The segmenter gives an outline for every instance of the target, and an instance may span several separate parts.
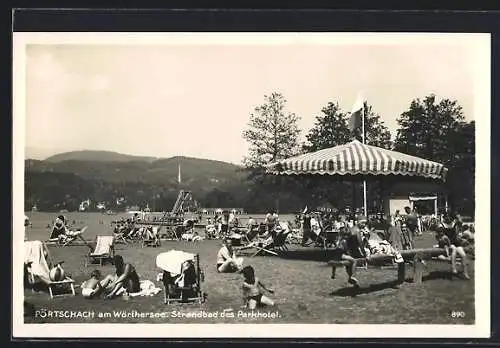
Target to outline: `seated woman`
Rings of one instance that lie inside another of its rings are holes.
[[[255,220],[251,217],[249,217],[247,223],[246,228],[244,231],[244,233],[248,241],[251,241],[258,235],[259,231],[258,225]]]
[[[474,232],[470,229],[466,227],[464,227],[459,235],[460,241],[460,243],[466,254],[471,256],[473,259],[475,255],[475,239]]]
[[[68,230],[66,226],[65,218],[63,215],[59,215],[56,219],[53,226],[51,234],[49,239],[59,239],[63,238],[68,234]]]
[[[86,280],[81,286],[81,292],[83,297],[89,299],[98,297],[102,294],[108,291],[111,291],[112,289],[110,285],[113,283],[114,279],[113,275],[109,275],[102,279],[102,273],[98,270],[94,270],[90,275],[90,279]]]
[[[274,290],[265,286],[260,280],[260,279],[255,276],[255,272],[252,266],[245,266],[241,272],[244,278],[242,286],[243,300],[243,307],[253,310],[258,306],[268,305],[273,307],[275,302],[263,294],[262,289],[272,294],[274,293]]]
[[[140,280],[138,275],[133,265],[129,263],[124,263],[123,257],[120,255],[116,255],[114,258],[114,263],[116,270],[116,276],[113,277],[113,282],[108,286],[112,289],[106,297],[108,299],[114,298],[116,296],[122,291],[124,291],[120,289],[124,288],[127,293],[135,293],[140,292]]]
[[[232,240],[229,238],[225,238],[224,244],[219,251],[217,255],[217,263],[216,268],[219,273],[233,273],[241,270],[243,259],[236,257],[236,254],[232,246]]]
[[[73,231],[69,230],[67,226],[65,217],[62,215],[60,215],[56,218],[49,240],[56,241],[60,243],[64,243],[70,238],[74,238],[81,234],[82,232],[78,230]]]
[[[197,280],[196,278],[197,276],[194,263],[192,260],[187,260],[182,263],[181,268],[180,274],[174,275],[168,271],[164,271],[162,275],[162,281],[165,286],[166,291],[170,294],[176,294],[178,288],[191,288],[196,284]]]
[[[447,256],[451,258],[452,271],[455,275],[458,273],[456,265],[456,261],[457,255],[461,257],[463,266],[464,267],[463,272],[464,278],[470,279],[468,272],[468,259],[463,245],[464,241],[459,237],[460,227],[460,218],[446,212],[444,215],[436,237],[440,247],[443,247],[446,251]]]

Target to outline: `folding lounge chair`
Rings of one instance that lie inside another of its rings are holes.
[[[82,237],[83,233],[87,230],[88,226],[84,226],[83,228],[75,230],[69,231],[69,234],[64,234],[55,238],[50,237],[48,241],[46,241],[50,244],[53,244],[59,246],[67,246],[71,244],[75,244],[77,243],[73,243],[78,240],[78,239],[86,245],[87,241]]]
[[[154,226],[146,228],[146,233],[142,241],[142,247],[148,246],[157,247],[161,246],[161,244],[159,234],[159,227],[157,226]]]
[[[182,251],[174,250],[157,255],[156,260],[157,266],[163,271],[162,276],[162,282],[164,286],[164,303],[169,304],[173,302],[192,302],[203,303],[206,298],[206,294],[201,289],[201,284],[204,280],[204,275],[199,264],[199,254],[193,254]]]
[[[97,263],[101,266],[107,261],[113,263],[115,254],[114,241],[114,236],[97,236],[96,238],[95,247],[91,245],[88,245],[90,249],[88,254],[85,260],[85,267],[88,267],[89,264],[93,264]]]
[[[287,251],[288,249],[286,243],[288,236],[291,232],[288,223],[284,222],[280,222],[274,237],[272,236],[264,240],[257,240],[243,247],[237,248],[238,251],[248,249],[258,249],[255,253],[250,256],[253,257],[261,253],[267,253],[278,257],[277,251]]]
[[[75,296],[74,280],[67,276],[62,281],[54,281],[50,279],[50,268],[57,265],[52,260],[47,246],[41,241],[26,241],[24,245],[24,271],[27,272],[27,278],[34,292],[36,285],[41,284],[47,286],[50,298],[52,299],[56,297],[65,296]]]
[[[115,228],[115,230],[113,232],[115,243],[119,243],[128,244],[128,242],[125,236],[125,228],[121,227],[123,228]]]

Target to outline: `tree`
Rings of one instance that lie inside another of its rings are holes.
[[[316,120],[314,126],[306,135],[307,143],[303,144],[303,150],[310,152],[344,144],[354,139],[362,140],[361,127],[351,132],[348,125],[350,115],[341,111],[338,103],[329,102],[328,105],[321,110],[322,115],[316,116]],[[365,140],[366,144],[389,149],[392,147],[390,132],[379,115],[372,110],[372,106],[367,104],[365,107]]]
[[[475,185],[475,123],[465,121],[462,107],[455,101],[444,99],[438,102],[435,95],[430,94],[423,99],[416,99],[412,101],[408,110],[402,113],[398,121],[399,126],[394,146],[395,150],[441,163],[448,168],[446,184],[452,209],[473,214],[474,209]]]
[[[249,128],[243,132],[244,139],[248,141],[250,146],[249,151],[249,156],[244,158],[244,163],[247,168],[257,168],[269,163],[292,156],[298,153],[299,149],[299,140],[300,131],[298,125],[299,117],[293,113],[285,111],[286,100],[282,94],[274,92],[269,96],[265,95],[265,103],[255,108],[255,113],[251,114],[249,124]]]
[[[331,147],[347,143],[352,139],[348,127],[346,114],[341,112],[339,105],[336,103],[329,102],[327,106],[321,109],[322,115],[317,116],[313,127],[306,136],[307,143],[303,144],[303,149],[308,152],[312,152]]]
[[[256,107],[253,114],[250,115],[248,127],[243,133],[243,137],[249,144],[249,156],[244,158],[244,165],[249,174],[247,178],[250,184],[253,197],[265,197],[274,200],[276,209],[279,210],[279,201],[281,188],[285,183],[292,179],[279,176],[266,175],[264,165],[296,155],[300,152],[299,140],[300,130],[298,126],[299,117],[295,114],[285,110],[286,100],[282,94],[274,92],[269,96],[264,96],[265,100],[264,104]],[[261,202],[267,206],[269,202]]]
[[[361,129],[357,129],[351,132],[348,125],[350,115],[341,111],[338,103],[329,102],[326,107],[321,109],[321,115],[317,116],[314,126],[306,135],[307,142],[303,146],[304,151],[312,152],[339,145],[345,144],[354,139],[362,140]],[[316,200],[308,204],[322,204],[327,202],[337,207],[351,204],[353,197],[353,193],[352,184],[337,180],[336,181],[329,177],[325,178],[310,178],[304,179],[307,196]],[[371,105],[365,103],[365,141],[367,144],[389,149],[392,145],[390,132],[379,115],[374,112]],[[372,199],[376,199],[380,193],[380,188],[374,183],[369,186],[369,193]],[[356,192],[361,190],[360,186],[354,183]]]
[[[394,150],[417,156],[442,163],[448,166],[453,160],[454,156],[450,148],[461,125],[464,121],[464,117],[462,107],[455,101],[444,99],[437,103],[436,96],[431,94],[423,99],[416,99],[412,101],[409,110],[403,112],[398,120],[399,127],[394,144]]]

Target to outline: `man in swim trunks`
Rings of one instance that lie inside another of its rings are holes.
[[[367,221],[366,217],[362,216],[357,218],[357,222],[352,228],[344,228],[341,234],[336,248],[333,252],[333,259],[336,261],[344,261],[346,272],[348,276],[348,283],[354,285],[355,287],[359,287],[358,280],[354,277],[358,260],[357,259],[366,257],[366,253],[363,244],[363,231],[366,226]],[[332,267],[332,273],[331,278],[334,279],[336,267]]]
[[[109,286],[113,290],[105,297],[109,299],[115,297],[121,291],[121,288],[125,288],[128,293],[135,293],[140,292],[140,280],[138,275],[133,265],[129,263],[124,263],[123,257],[120,255],[116,255],[114,259],[114,263],[116,270],[116,277],[114,277],[113,282]]]

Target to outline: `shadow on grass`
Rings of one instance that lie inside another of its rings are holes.
[[[303,248],[305,249],[300,249],[284,251],[280,252],[279,256],[284,259],[300,260],[307,261],[313,261],[326,262],[329,258],[327,253],[324,249],[314,248],[308,248],[310,249]]]
[[[329,260],[329,257],[327,253],[324,249],[316,248],[302,248],[304,249],[281,250],[272,250],[273,252],[279,254],[277,255],[271,254],[264,251],[259,252],[257,255],[254,255],[257,250],[250,249],[244,250],[239,250],[238,253],[239,255],[248,257],[253,255],[253,257],[265,257],[286,259],[290,260],[313,261],[325,262]]]
[[[354,297],[358,295],[370,293],[387,289],[398,289],[400,285],[397,281],[391,281],[377,284],[371,284],[367,287],[359,287],[359,288],[352,286],[339,289],[330,293],[331,296],[348,297]]]
[[[391,281],[377,284],[371,284],[366,287],[361,286],[359,288],[352,286],[347,287],[336,290],[329,294],[332,296],[349,297],[354,297],[358,295],[371,293],[388,289],[399,289],[401,284],[396,280]],[[427,275],[422,278],[422,282],[433,280],[447,280],[452,281],[458,279],[462,279],[458,276],[454,275],[448,271],[433,271]],[[413,283],[413,278],[406,278],[405,282],[409,283]]]

